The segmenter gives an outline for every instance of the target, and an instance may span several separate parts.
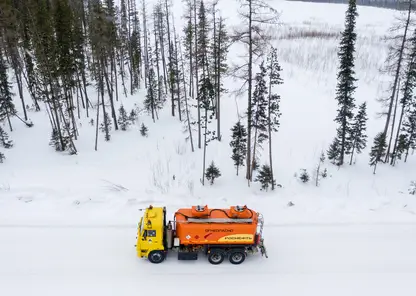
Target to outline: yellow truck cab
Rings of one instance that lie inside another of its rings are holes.
[[[166,235],[165,231],[166,219],[166,207],[155,207],[151,206],[146,208],[144,214],[140,220],[138,226],[136,248],[137,256],[141,258],[146,258],[153,263],[160,263],[165,260],[167,252]]]

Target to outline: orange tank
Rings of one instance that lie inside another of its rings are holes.
[[[233,206],[228,209],[209,209],[208,206],[194,206],[190,208],[179,209],[175,214],[176,238],[179,238],[180,245],[231,244],[255,244],[258,219],[258,213],[246,207]]]

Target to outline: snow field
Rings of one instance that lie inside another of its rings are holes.
[[[282,26],[276,30],[280,36],[276,42],[282,66],[284,83],[280,88],[282,117],[280,131],[274,135],[273,144],[275,176],[281,187],[272,192],[261,192],[255,182],[249,189],[244,178],[244,168],[237,177],[230,156],[230,128],[238,119],[236,103],[241,116],[246,108],[246,97],[223,96],[222,105],[222,122],[223,142],[210,142],[207,152],[207,165],[213,160],[220,168],[222,175],[213,186],[199,184],[202,173],[202,150],[191,153],[189,144],[185,143],[181,125],[177,118],[171,118],[168,105],[159,115],[160,119],[154,124],[148,114],[139,114],[139,121],[127,131],[111,132],[111,142],[104,142],[104,135],[100,133],[98,152],[94,151],[95,127],[88,123],[91,118],[95,119],[95,110],[91,110],[90,119],[79,119],[80,138],[75,142],[80,153],[76,156],[60,155],[47,145],[50,135],[50,126],[46,112],[28,113],[35,126],[29,129],[14,121],[15,131],[10,134],[16,146],[6,152],[7,159],[0,169],[0,223],[18,223],[54,221],[90,222],[109,221],[113,223],[137,223],[137,207],[144,207],[151,203],[176,207],[202,203],[214,207],[245,204],[264,212],[266,223],[281,223],[337,221],[415,221],[416,201],[407,192],[415,166],[415,160],[411,158],[407,164],[399,163],[396,167],[380,166],[375,177],[368,163],[368,150],[357,156],[353,166],[346,166],[340,170],[326,163],[323,167],[328,169],[328,178],[322,180],[319,188],[314,187],[313,174],[321,151],[326,149],[335,133],[336,104],[334,97],[336,78],[338,40],[334,37],[342,30],[346,5],[338,5],[275,1],[273,5],[281,12]],[[381,95],[386,79],[377,73],[387,53],[387,45],[381,41],[397,11],[359,7],[357,53],[357,105],[366,99],[369,113],[368,134],[370,141],[382,127],[383,122],[375,117],[381,106],[374,100]],[[236,2],[219,1],[219,9],[226,18],[228,28],[238,24]],[[145,90],[127,99],[120,94],[117,108],[122,102],[128,113],[136,104],[140,105],[145,94]],[[174,2],[174,11],[177,29],[182,28],[182,2]],[[304,167],[311,175],[310,184],[301,184],[295,176]],[[229,55],[231,63],[242,50],[240,45],[234,45]],[[149,127],[149,138],[143,138],[138,131],[142,122]],[[232,91],[239,87],[241,83],[227,79],[226,86]],[[89,95],[92,102],[96,100],[95,89],[89,88]],[[267,146],[262,153],[262,161],[267,161]],[[300,34],[314,35],[308,38],[293,38]],[[295,207],[286,207],[289,201],[294,203]],[[193,139],[196,147],[196,132]]]

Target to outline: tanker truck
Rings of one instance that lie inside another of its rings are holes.
[[[227,257],[231,264],[240,264],[244,262],[248,254],[260,253],[267,258],[267,254],[262,235],[264,220],[261,214],[245,206],[232,206],[228,209],[220,208],[208,208],[208,206],[193,206],[189,208],[180,208],[173,214],[173,220],[167,220],[167,214],[166,207],[155,207],[151,205],[141,211],[145,211],[138,224],[136,242],[137,257],[146,259],[152,263],[161,263],[167,259],[169,253],[176,253],[178,260],[197,260],[199,255],[205,256],[210,263],[216,265],[221,264]]]

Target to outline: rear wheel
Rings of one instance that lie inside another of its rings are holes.
[[[235,251],[231,251],[229,254],[229,260],[231,263],[236,265],[239,264],[243,263],[245,261],[246,255],[244,251],[236,250]]]
[[[153,263],[157,264],[163,262],[165,258],[165,254],[164,252],[159,250],[154,250],[156,251],[152,251],[149,253],[148,260],[152,263]]]
[[[223,251],[221,250],[214,250],[216,249],[212,250],[211,251],[208,255],[208,261],[212,264],[217,265],[222,263],[225,257],[225,255]]]

